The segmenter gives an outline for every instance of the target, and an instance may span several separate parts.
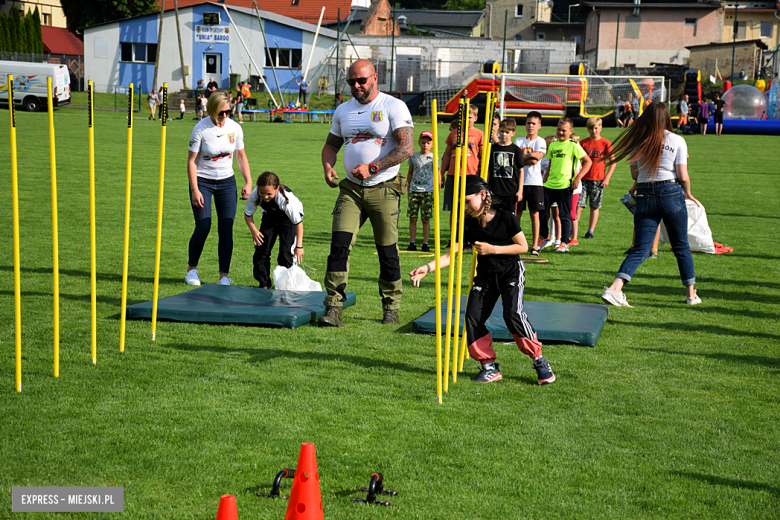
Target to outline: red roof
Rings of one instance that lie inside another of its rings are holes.
[[[41,25],[43,43],[45,52],[52,54],[84,55],[83,45],[83,41],[76,36],[76,34],[64,28]]]
[[[351,8],[352,0],[257,0],[258,8],[262,11],[269,11],[284,16],[317,25],[322,7],[326,8],[325,15],[323,22],[335,22],[340,8],[341,19],[345,20],[348,16]],[[225,0],[225,4],[238,7],[254,9],[253,0]],[[204,0],[178,0],[179,7],[201,4]],[[169,5],[166,1],[166,11],[169,10]],[[171,2],[170,8],[174,7]]]

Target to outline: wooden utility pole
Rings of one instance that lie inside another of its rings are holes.
[[[180,57],[181,73],[182,73],[183,89],[186,90],[188,89],[187,84],[187,75],[185,72],[185,67],[182,44],[180,28],[179,16],[177,0],[174,0],[174,7],[176,23],[177,31],[178,44]],[[159,43],[158,45],[158,52],[159,50]]]
[[[153,80],[152,90],[156,90],[158,75],[159,64],[162,44],[161,42],[163,27],[164,10],[165,0],[161,0],[161,6],[157,42],[157,49],[155,63],[155,67],[154,71]]]

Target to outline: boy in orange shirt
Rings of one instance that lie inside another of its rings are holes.
[[[457,211],[457,206],[453,207],[453,192],[455,168],[457,128],[450,132],[446,140],[446,147],[441,166],[441,183],[444,187],[444,195],[443,210],[453,212]],[[466,165],[467,175],[479,175],[482,154],[483,132],[475,128],[474,125],[478,118],[478,107],[470,104],[469,109],[468,125],[467,156]],[[451,214],[450,221],[452,230],[453,219]]]

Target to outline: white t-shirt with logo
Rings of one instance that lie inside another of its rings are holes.
[[[656,175],[649,176],[649,165],[642,165],[646,161],[641,161],[638,165],[638,174],[637,183],[653,182],[657,182],[676,179],[676,165],[687,165],[687,144],[683,137],[673,133],[664,130],[664,138],[659,166]]]
[[[234,176],[233,165],[233,156],[236,150],[244,150],[243,131],[240,125],[231,119],[227,119],[223,127],[217,127],[210,117],[205,117],[193,129],[188,147],[189,151],[198,153],[196,160],[197,176],[209,179],[220,180]]]
[[[279,209],[285,213],[294,226],[301,222],[304,215],[303,207],[301,202],[290,189],[283,191],[280,187],[277,191],[273,201]],[[266,211],[261,207],[262,199],[259,193],[259,188],[255,187],[248,198],[245,207],[244,214],[252,217],[259,207],[262,213]]]
[[[385,156],[398,145],[393,136],[393,131],[403,127],[413,127],[412,117],[405,103],[400,100],[379,92],[376,98],[368,104],[362,104],[353,99],[344,103],[337,108],[333,116],[333,121],[330,133],[344,139],[343,167],[349,180],[363,186],[371,186],[394,179],[398,173],[401,164],[383,170],[363,181],[353,176],[351,172],[360,164],[369,164]]]
[[[547,149],[546,141],[541,136],[529,141],[526,137],[515,139],[515,145],[522,150],[524,155],[533,152],[541,152],[546,155]],[[523,186],[543,186],[543,177],[540,160],[536,164],[524,166],[524,177]]]

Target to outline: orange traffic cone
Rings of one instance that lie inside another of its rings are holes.
[[[231,495],[222,495],[220,499],[216,520],[238,520],[237,510],[235,496]]]
[[[319,478],[316,460],[315,448],[313,443],[302,443],[301,449],[286,513],[285,520],[324,520]]]

